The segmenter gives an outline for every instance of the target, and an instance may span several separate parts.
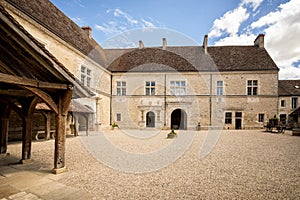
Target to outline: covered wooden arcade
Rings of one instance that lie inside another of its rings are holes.
[[[12,110],[16,112],[22,119],[22,148],[21,163],[29,162],[31,158],[32,130],[32,118],[37,104],[43,102],[55,113],[55,120],[56,124],[55,139],[54,166],[53,173],[59,173],[65,171],[66,167],[65,164],[66,118],[69,106],[72,98],[91,97],[93,93],[83,86],[79,82],[50,52],[21,26],[4,8],[0,6],[0,101],[0,154],[6,154],[9,122],[9,117]]]

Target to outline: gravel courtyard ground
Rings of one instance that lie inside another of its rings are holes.
[[[207,135],[207,131],[192,132],[186,131],[179,131],[177,139],[166,139],[167,131],[156,132],[152,131],[125,131],[115,130],[102,133],[91,132],[90,136],[81,136],[74,138],[67,138],[66,159],[69,172],[57,176],[57,181],[63,184],[84,190],[96,199],[300,199],[300,137],[291,136],[290,131],[283,134],[273,134],[258,130],[222,131],[216,144],[210,154],[200,159],[200,151]],[[50,170],[53,166],[54,140],[43,142],[34,142],[32,148],[32,157],[38,166],[38,170]],[[9,144],[9,151],[12,157],[20,158],[21,152],[21,143]],[[134,170],[128,170],[131,165]],[[105,160],[111,156],[112,160]],[[148,168],[143,168],[145,164]]]

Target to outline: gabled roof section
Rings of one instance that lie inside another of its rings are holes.
[[[273,60],[268,53],[265,48],[261,48],[256,46],[215,46],[213,47],[208,47],[208,52],[218,67],[219,71],[249,71],[270,70],[274,70],[278,71],[279,69]]]
[[[278,92],[279,96],[300,96],[300,80],[279,80],[278,85]]]
[[[84,54],[88,56],[101,65],[104,66],[104,53],[102,47],[96,43],[93,39],[90,39],[84,31],[70,19],[53,4],[48,0],[4,0],[19,10],[53,33],[80,51]]]

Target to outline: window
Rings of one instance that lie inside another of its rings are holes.
[[[91,70],[89,69],[87,69],[87,75],[90,76],[91,74]]]
[[[81,82],[82,84],[87,86],[90,87],[91,85],[91,70],[84,66],[81,66]]]
[[[297,97],[293,97],[291,103],[292,109],[296,109],[298,107],[297,103],[298,105],[298,98]]]
[[[264,122],[264,114],[259,114],[258,117],[258,121],[260,122]]]
[[[225,115],[225,124],[232,124],[232,113],[230,112],[226,112]]]
[[[257,95],[258,93],[258,81],[256,80],[248,80],[247,83],[247,95]]]
[[[285,100],[281,100],[281,101],[280,105],[281,103],[281,107],[286,107],[286,101]]]
[[[126,82],[124,81],[117,81],[117,96],[125,96],[126,94]]]
[[[280,114],[279,116],[280,122],[286,123],[287,115],[285,114]]]
[[[121,120],[121,115],[122,114],[118,113],[116,115],[116,121],[120,122]]]
[[[153,81],[146,81],[146,85],[145,90],[147,96],[150,96],[155,95],[155,82]]]
[[[87,77],[87,86],[90,87],[91,83],[91,78],[89,77]]]
[[[81,82],[84,86],[85,82],[85,75],[81,74]]]
[[[223,95],[223,81],[217,81],[217,95]]]
[[[86,69],[86,67],[82,66],[81,67],[81,72],[84,73],[85,73]]]
[[[236,118],[242,118],[242,112],[236,112],[235,115]]]
[[[170,91],[171,95],[185,95],[186,93],[186,81],[170,81]]]

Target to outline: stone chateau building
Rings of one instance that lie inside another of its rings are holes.
[[[56,60],[80,81],[82,86],[93,92],[93,96],[77,99],[72,101],[67,118],[67,131],[71,132],[70,125],[75,124],[75,130],[106,130],[112,123],[117,123],[120,128],[129,128],[182,129],[195,130],[199,126],[204,129],[211,127],[229,129],[244,129],[261,128],[266,121],[275,115],[285,122],[289,116],[299,105],[299,81],[284,81],[278,80],[279,69],[264,47],[264,35],[260,34],[253,43],[248,46],[228,46],[208,47],[208,36],[204,36],[203,46],[167,46],[167,39],[163,38],[161,47],[145,47],[142,41],[139,41],[139,47],[123,49],[103,49],[92,37],[92,31],[90,27],[79,27],[48,0],[34,0],[30,1],[16,0],[3,0],[0,4],[10,16],[52,54]],[[47,102],[41,103],[36,106],[36,110],[33,130],[37,131],[45,128],[48,122],[48,129],[53,129],[55,122],[51,113],[46,115],[49,106]],[[12,112],[10,118],[9,130],[13,133],[18,131],[22,121]],[[292,116],[291,120],[298,121],[297,117]]]

